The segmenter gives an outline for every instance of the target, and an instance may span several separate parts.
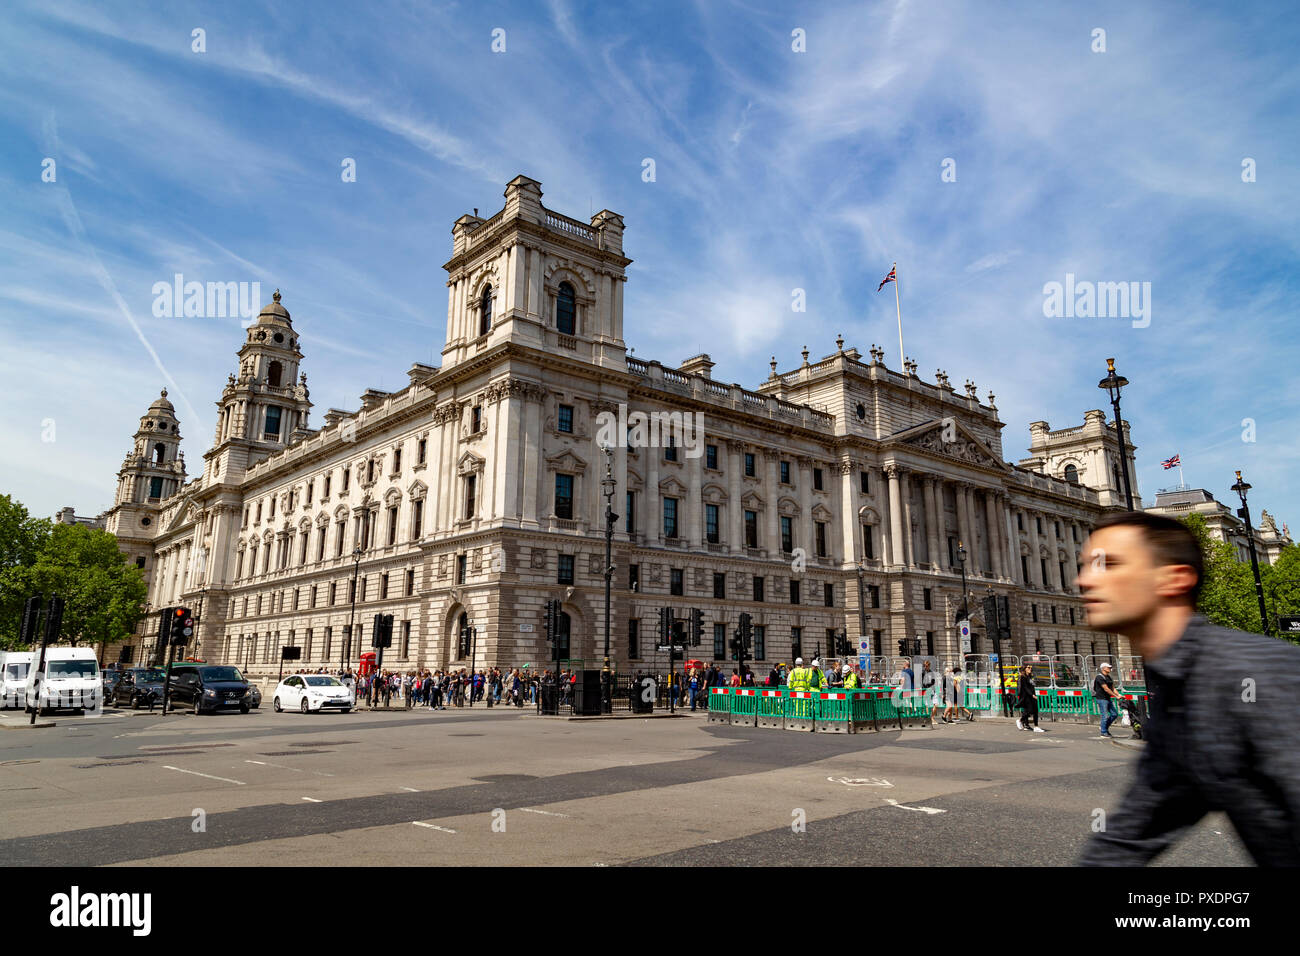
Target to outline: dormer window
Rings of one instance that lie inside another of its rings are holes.
[[[487,335],[490,331],[492,326],[492,289],[490,285],[484,288],[480,302],[479,336]]]
[[[567,282],[561,282],[558,289],[556,308],[556,326],[558,333],[566,335],[574,335],[576,324],[576,299],[573,287]]]

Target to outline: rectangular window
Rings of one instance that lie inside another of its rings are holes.
[[[327,474],[324,477],[322,495],[323,498],[328,498],[331,490],[331,482],[332,476]]]
[[[1021,563],[1022,579],[1026,584],[1030,584],[1027,561],[1027,555],[1021,555]]]
[[[329,606],[334,606],[336,603],[336,594],[337,582],[331,582],[329,586],[329,595],[328,602]]]
[[[677,536],[677,499],[665,497],[663,500],[663,535],[665,539],[675,539]]]
[[[766,660],[766,634],[764,625],[753,625],[753,650],[754,660],[761,661]]]
[[[1044,590],[1049,586],[1049,580],[1046,561],[1046,558],[1040,558],[1041,581],[1042,579]]]
[[[456,579],[457,583],[462,585],[466,583],[467,571],[467,556],[462,554],[457,557],[457,564]]]
[[[706,462],[704,467],[715,470],[718,468],[717,459],[717,455],[718,449],[716,445],[706,445]]]
[[[879,629],[874,629],[872,634],[873,652],[873,656],[883,656],[883,630]]]
[[[816,552],[819,557],[824,557],[827,555],[826,526],[826,522],[815,522],[815,542]]]
[[[574,555],[559,554],[558,559],[558,568],[557,583],[570,585],[574,583]]]
[[[786,553],[791,553],[793,549],[792,519],[788,516],[780,516],[779,520],[780,524],[781,546],[782,551]]]
[[[871,560],[875,560],[874,547],[874,538],[872,526],[863,524],[862,529],[862,537],[864,548],[864,558]]]
[[[328,533],[328,524],[319,526],[318,535],[318,544],[316,560],[318,562],[323,561],[325,554],[326,541]]]
[[[628,568],[629,572],[628,585],[629,590],[635,592],[639,592],[639,564],[629,564]]]
[[[558,430],[563,433],[573,433],[573,406],[562,404],[558,406]]]
[[[682,569],[670,569],[670,593],[673,595],[684,595],[684,574]]]
[[[629,659],[634,660],[640,659],[641,655],[639,637],[639,620],[634,618],[628,620],[628,655]]]
[[[714,599],[726,599],[726,575],[722,572],[713,572],[713,595]]]
[[[1071,625],[1076,625],[1075,610],[1072,605],[1069,609],[1069,616]]]
[[[756,512],[747,510],[744,513],[744,522],[745,544],[748,548],[758,548],[757,523],[757,517]]]
[[[419,540],[422,534],[423,515],[424,507],[424,499],[417,499],[413,504],[412,532],[411,536],[412,540]]]
[[[790,484],[790,467],[788,461],[780,461],[779,466],[780,484]]]
[[[379,596],[381,600],[386,599],[388,595],[389,575],[385,573],[381,575],[380,592]]]
[[[1036,603],[1031,605],[1031,619],[1034,623],[1038,621],[1038,607]]]
[[[427,439],[419,439],[417,443],[417,464],[423,464],[426,462],[427,450]]]
[[[933,631],[926,631],[926,656],[934,656],[934,636]]]
[[[813,489],[819,491],[823,490],[823,470],[820,468],[813,468]]]
[[[744,475],[747,477],[755,477],[755,457],[753,453],[744,453]]]
[[[715,544],[719,542],[718,515],[718,506],[713,504],[705,504],[706,531],[706,538],[708,542]]]
[[[859,472],[860,480],[860,492],[863,494],[869,494],[869,473],[864,470]]]
[[[150,480],[150,487],[149,498],[160,498],[162,494],[162,477],[152,477]]]
[[[305,504],[310,504],[312,501],[314,486],[314,480],[309,480],[306,484]]]
[[[566,474],[555,474],[555,515],[561,519],[573,519],[573,476]]]
[[[678,458],[677,449],[674,436],[669,435],[667,445],[664,450],[664,461],[677,462]]]
[[[728,658],[727,650],[726,627],[725,623],[714,623],[712,631],[713,637],[713,660],[724,660]]]
[[[834,607],[834,584],[829,582],[823,584],[824,606],[829,607]]]
[[[802,656],[802,627],[794,625],[791,629],[791,640],[792,648],[791,657],[797,657]]]
[[[789,600],[792,605],[797,605],[801,603],[801,594],[800,581],[791,579],[789,583]]]
[[[1058,623],[1057,618],[1057,608],[1054,604],[1051,607],[1051,619],[1053,624]]]
[[[923,610],[932,610],[932,590],[929,588],[923,588]]]
[[[414,569],[407,569],[406,576],[405,595],[409,597],[414,595],[415,583],[415,573]]]
[[[368,592],[367,585],[367,578],[363,575],[359,581],[357,599],[358,603],[363,603],[366,601]]]
[[[277,406],[268,406],[266,412],[265,438],[278,438],[280,433],[282,409]]]
[[[880,588],[876,585],[868,585],[868,589],[870,598],[870,606],[877,609],[881,607],[880,600]]]
[[[465,518],[469,519],[474,517],[476,512],[476,476],[471,475],[465,478]]]
[[[409,658],[411,622],[408,620],[404,620],[401,626],[401,659]]]
[[[753,600],[756,602],[764,602],[764,582],[765,580],[763,576],[753,576],[752,580],[753,594]]]
[[[318,587],[314,584],[310,589],[309,607],[315,609],[317,605]]]
[[[373,458],[367,462],[367,481],[372,482],[375,477],[375,472],[376,462]]]
[[[482,429],[482,405],[477,405],[472,408],[471,431],[472,434],[478,434]]]
[[[342,472],[342,489],[345,493],[349,490],[350,480],[350,468],[344,468]]]
[[[1043,525],[1041,516],[1035,516],[1036,528],[1039,535],[1043,535]]]
[[[630,491],[626,493],[625,516],[625,531],[629,534],[634,533],[636,528],[635,513],[635,492]]]
[[[398,510],[397,506],[391,506],[388,510],[388,529],[387,542],[389,546],[394,545],[396,541],[398,521]]]
[[[394,449],[392,470],[392,474],[397,474],[401,472],[402,449],[400,446]]]
[[[1017,531],[1023,531],[1024,529],[1023,514],[1018,511],[1016,515],[1017,523]]]

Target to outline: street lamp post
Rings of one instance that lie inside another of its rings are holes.
[[[1261,577],[1258,564],[1253,529],[1250,518],[1246,492],[1253,486],[1244,482],[1240,471],[1235,471],[1237,482],[1231,489],[1238,493],[1242,506],[1237,515],[1246,523],[1248,547],[1258,600],[1262,624],[1266,636],[1271,636],[1266,609]]]
[[[957,554],[962,580],[962,619],[968,620],[969,616],[966,569],[967,553],[962,542],[958,542]]]
[[[863,645],[867,640],[867,622],[870,618],[865,609],[865,568],[864,563],[860,561],[856,567],[858,580],[859,626],[860,637],[859,646],[859,656],[868,656],[867,677],[870,673],[870,654],[865,652]]]
[[[356,591],[360,560],[362,555],[362,549],[358,545],[352,553],[354,564],[354,575],[352,579],[350,620],[347,639],[341,642],[341,669],[346,673],[346,668],[350,661],[350,647],[354,637],[355,617]]]
[[[612,561],[612,541],[615,523],[618,517],[612,510],[612,502],[616,487],[616,481],[612,472],[612,451],[610,445],[605,445],[606,473],[601,483],[605,502],[605,558],[604,657],[602,675],[602,712],[606,714],[612,713],[612,698],[610,658],[611,606],[612,578],[615,570]]]
[[[1115,358],[1108,358],[1108,376],[1099,382],[1098,387],[1108,392],[1114,410],[1115,424],[1120,450],[1120,464],[1127,511],[1133,511],[1133,499],[1127,463],[1127,448],[1123,430],[1123,422],[1120,409],[1120,397],[1121,389],[1129,384],[1127,379],[1115,373]]]

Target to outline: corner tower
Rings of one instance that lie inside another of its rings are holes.
[[[628,259],[622,254],[623,220],[618,214],[603,209],[585,223],[544,208],[540,183],[520,174],[506,185],[504,209],[487,219],[463,214],[453,225],[453,258],[444,265],[449,274],[448,318],[443,370],[462,364],[506,342],[527,346],[611,368],[627,369],[623,336],[623,286]]]

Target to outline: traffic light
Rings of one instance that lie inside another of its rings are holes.
[[[846,629],[841,629],[837,637],[837,655],[844,658],[851,657],[853,652],[852,646],[848,638]]]
[[[546,640],[549,642],[555,642],[558,632],[560,608],[560,602],[557,600],[548,600],[545,605],[544,618],[544,625],[546,633]]]
[[[44,643],[57,642],[59,636],[64,605],[64,600],[61,596],[55,595],[50,598],[48,607],[44,638]]]
[[[193,622],[190,609],[183,607],[175,607],[170,610],[170,625],[169,636],[171,644],[179,646],[187,644],[193,633]]]
[[[42,598],[39,594],[27,599],[24,606],[20,636],[21,643],[25,645],[33,645],[37,642],[39,634],[39,618],[41,610]]]
[[[1011,636],[1011,619],[1009,605],[1009,598],[1005,595],[998,595],[996,599],[998,614],[998,621],[999,635],[1002,640],[1010,640]]]
[[[668,645],[672,643],[673,613],[672,607],[661,607],[659,613],[659,633],[661,645]]]
[[[372,648],[391,648],[392,644],[393,622],[393,615],[378,614],[374,615],[374,623],[372,633]]]
[[[693,646],[700,646],[703,634],[703,622],[702,611],[698,608],[692,608],[690,614],[690,644]]]

